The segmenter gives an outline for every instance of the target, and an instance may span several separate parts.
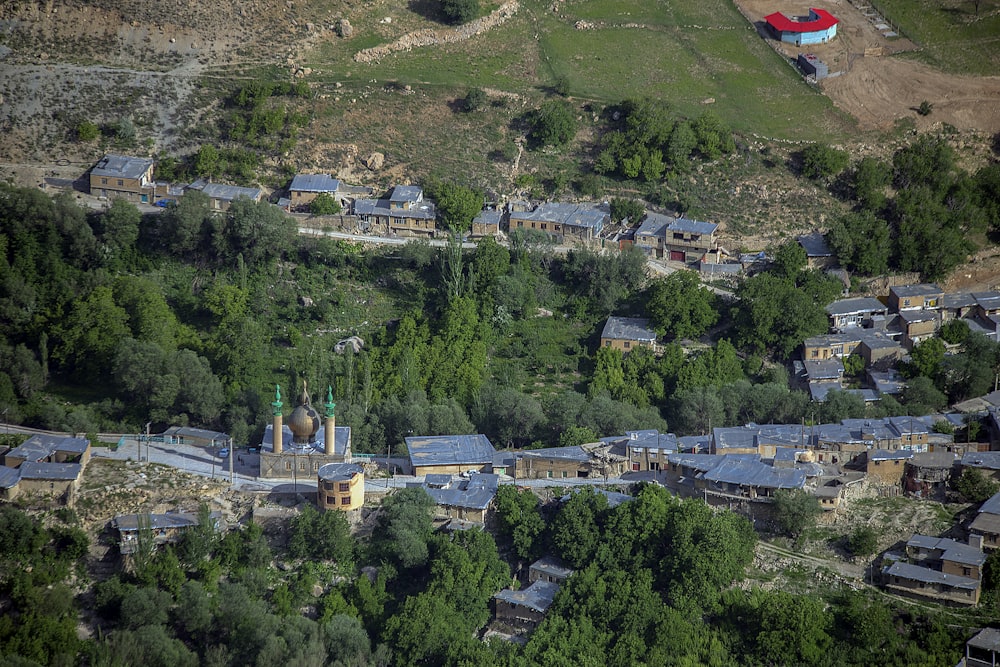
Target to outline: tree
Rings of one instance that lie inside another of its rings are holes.
[[[979,469],[971,467],[966,467],[958,478],[953,481],[953,488],[963,496],[968,502],[977,503],[984,501],[997,493],[1000,488],[996,481],[990,478]]]
[[[210,144],[204,144],[199,149],[194,158],[194,171],[198,176],[211,178],[221,173],[221,158],[218,149],[214,146]]]
[[[943,324],[939,331],[940,338],[947,343],[952,344],[962,344],[968,339],[970,332],[968,323],[964,319],[955,318]]]
[[[463,100],[463,109],[467,112],[471,112],[481,109],[488,101],[488,95],[480,88],[472,88],[467,92],[466,96]]]
[[[610,209],[610,215],[612,223],[618,223],[627,220],[630,225],[638,224],[644,217],[646,212],[644,207],[638,200],[615,197],[611,199],[609,203]]]
[[[404,569],[412,568],[425,564],[429,556],[428,541],[432,534],[431,511],[435,503],[422,487],[409,487],[401,490],[389,496],[383,502],[376,529],[372,537],[371,544],[375,553]]]
[[[808,337],[826,332],[828,319],[823,309],[827,302],[819,302],[790,281],[766,272],[743,281],[737,291],[738,302],[735,312],[736,332],[739,345],[760,352],[771,350],[785,358]]]
[[[848,166],[849,156],[845,151],[833,148],[825,144],[816,143],[807,147],[801,152],[802,166],[802,172],[807,178],[818,180],[831,177],[843,171]]]
[[[778,247],[774,254],[772,271],[777,275],[788,279],[795,280],[800,272],[808,265],[808,256],[803,246],[795,241],[789,241]]]
[[[320,192],[309,204],[310,213],[315,216],[330,215],[334,215],[341,212],[341,205],[333,196],[326,192]]]
[[[500,533],[511,540],[518,558],[527,561],[533,560],[541,555],[541,536],[545,528],[545,523],[541,515],[539,498],[529,490],[519,490],[514,486],[505,484],[498,488],[495,500],[496,513]]]
[[[224,261],[234,261],[241,255],[248,267],[256,267],[287,252],[292,246],[296,233],[294,221],[280,209],[265,201],[257,202],[245,197],[240,197],[233,201],[226,215],[222,229],[215,240],[217,249]]]
[[[909,364],[902,369],[908,377],[917,377],[922,376],[933,379],[940,374],[946,351],[943,342],[937,338],[929,338],[914,346],[911,352]]]
[[[204,250],[207,245],[206,241],[208,222],[213,216],[210,198],[201,191],[187,191],[180,201],[169,203],[161,218],[161,237],[169,251],[178,256],[185,256],[197,250]]]
[[[697,338],[710,329],[719,319],[719,312],[716,306],[716,295],[703,286],[694,271],[676,271],[667,277],[654,280],[647,289],[646,310],[653,326],[658,334],[678,339],[685,338]]]
[[[351,535],[349,524],[344,514],[338,511],[319,512],[311,505],[306,505],[298,516],[294,517],[290,525],[289,551],[294,557],[313,560],[330,560],[336,562],[341,571],[348,572],[353,568],[354,539]]]
[[[922,375],[908,380],[902,395],[903,401],[907,407],[910,414],[923,414],[940,409],[946,406],[948,402],[947,396],[935,387],[933,381],[927,377]]]
[[[582,568],[595,557],[601,540],[601,533],[608,507],[607,498],[587,487],[572,494],[569,500],[562,505],[552,521],[550,533],[552,545],[560,557],[575,568]]]
[[[470,229],[472,221],[483,208],[483,196],[482,192],[466,187],[447,182],[440,182],[427,192],[436,203],[438,218],[443,225],[450,230],[457,233],[464,233]]]
[[[441,10],[447,21],[453,24],[463,24],[468,22],[477,17],[480,12],[479,0],[441,0]]]
[[[106,286],[98,286],[84,299],[78,301],[56,336],[59,341],[53,353],[53,358],[66,369],[76,373],[81,377],[103,377],[111,367],[114,353],[118,341],[128,337],[127,313],[114,302],[112,290]]]
[[[848,537],[848,548],[853,556],[858,556],[862,557],[871,555],[878,549],[878,534],[871,526],[856,526]]]
[[[843,364],[844,366],[844,376],[855,377],[860,376],[863,372],[865,368],[865,363],[863,358],[859,354],[853,353],[844,358]]]
[[[569,103],[559,100],[552,100],[545,103],[538,109],[530,113],[528,117],[528,123],[530,127],[529,138],[537,147],[554,146],[561,146],[569,142],[576,133],[576,122],[573,110]]]
[[[886,190],[892,181],[892,167],[877,158],[865,157],[858,162],[853,171],[851,182],[855,197],[862,208],[874,212],[879,211],[886,205]]]
[[[818,499],[802,489],[780,489],[775,493],[773,503],[776,521],[782,532],[791,537],[797,539],[805,530],[813,525],[816,519],[822,512]]]
[[[887,272],[892,248],[889,224],[885,220],[878,218],[870,211],[863,211],[859,213],[849,213],[834,219],[825,238],[842,265],[850,269],[866,275],[880,275]]]

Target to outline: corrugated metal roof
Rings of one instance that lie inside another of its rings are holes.
[[[467,465],[478,464],[483,465],[492,463],[496,450],[484,434],[468,435],[413,436],[404,438],[408,449],[411,465],[418,466],[448,465],[463,464]]]
[[[808,33],[826,30],[838,24],[839,20],[827,11],[822,9],[810,8],[809,21],[795,21],[778,12],[765,16],[767,23],[775,30],[779,32]]]
[[[476,224],[492,226],[498,226],[502,218],[503,213],[499,210],[487,209],[482,211],[473,219],[473,224]]]
[[[566,565],[561,559],[553,556],[544,556],[531,564],[529,569],[561,578],[567,578],[573,574],[574,570]]]
[[[666,231],[671,232],[685,233],[705,235],[710,235],[714,233],[718,226],[717,224],[694,220],[682,217],[674,220],[668,224]]]
[[[901,561],[897,561],[885,571],[888,575],[895,576],[915,581],[921,581],[927,583],[946,585],[954,588],[974,590],[980,588],[980,581],[978,580],[951,574],[947,574],[940,571],[914,565]]]
[[[610,218],[610,214],[602,209],[600,204],[586,203],[577,204],[571,203],[552,202],[540,204],[537,208],[529,212],[511,212],[511,220],[517,220],[558,223],[568,226],[591,228],[596,234]]]
[[[943,290],[937,284],[929,283],[923,284],[903,285],[890,287],[890,294],[894,294],[898,297],[907,297],[924,296],[943,295]]]
[[[825,240],[822,234],[814,234],[802,235],[797,238],[798,243],[804,248],[809,258],[821,257],[831,257],[833,254]]]
[[[413,203],[421,200],[423,196],[422,187],[414,185],[397,185],[392,188],[388,201],[395,202],[409,202]]]
[[[333,193],[340,189],[340,180],[331,177],[329,174],[296,174],[291,183],[289,190],[293,192],[297,191],[302,192],[322,192]]]
[[[963,466],[987,469],[996,470],[1000,470],[1000,451],[990,451],[986,452],[968,452],[964,454],[961,460],[961,465]]]
[[[424,489],[434,500],[436,504],[444,506],[483,510],[489,507],[495,496],[499,486],[499,476],[494,474],[478,473],[471,476],[467,479],[459,479],[458,482],[444,488],[435,488],[428,485],[425,480]]]
[[[518,453],[518,456],[525,458],[538,458],[561,459],[582,462],[587,462],[591,460],[591,455],[580,446],[570,446],[568,447],[542,448],[527,450]]]
[[[985,628],[975,635],[975,636],[966,642],[968,646],[995,652],[1000,652],[1000,630],[993,628]]]
[[[806,480],[806,473],[800,469],[790,468],[776,468],[757,461],[730,460],[728,458],[710,470],[702,474],[704,479],[718,483],[733,484],[763,488],[786,489],[803,488]]]
[[[54,480],[61,480],[63,481],[74,480],[78,478],[82,469],[81,465],[77,463],[59,463],[33,462],[27,461],[19,467],[21,479]]]
[[[985,501],[981,506],[979,510],[980,513],[986,513],[1000,515],[1000,493],[997,493]]]
[[[190,427],[186,427],[174,426],[167,429],[163,432],[163,436],[198,439],[210,441],[225,442],[229,440],[230,436],[226,433]]]
[[[825,307],[825,311],[830,315],[838,315],[857,314],[871,312],[873,313],[878,312],[886,313],[888,311],[887,306],[877,299],[870,297],[862,297],[858,298],[843,299],[832,302]]]
[[[649,327],[649,320],[645,318],[622,317],[612,316],[607,321],[602,331],[601,338],[635,341],[652,342],[656,341],[656,332]]]
[[[871,451],[868,454],[868,460],[873,461],[898,460],[908,460],[912,458],[914,454],[914,452],[907,450],[884,450],[880,449]]]
[[[20,473],[18,469],[0,465],[0,488],[8,489],[17,485],[20,479]]]
[[[19,446],[11,451],[7,452],[7,456],[35,462],[48,458],[58,452],[78,455],[82,455],[91,446],[87,438],[78,438],[70,436],[58,436],[43,434],[37,434],[32,436]]]
[[[529,608],[540,613],[545,613],[552,603],[559,589],[558,584],[541,580],[537,580],[524,589],[518,590],[505,589],[494,595],[494,599],[501,600],[510,604]]]

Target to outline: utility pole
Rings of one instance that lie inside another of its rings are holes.
[[[148,464],[150,461],[150,446],[149,442],[150,438],[150,432],[151,422],[147,422],[145,429],[145,434],[147,449],[147,455],[146,459]]]

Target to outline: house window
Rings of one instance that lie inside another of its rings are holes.
[[[553,474],[551,470],[546,472],[546,477],[548,478],[552,478],[553,476]]]
[[[562,471],[561,473],[561,477],[564,478],[566,478],[568,475],[567,471]]]
[[[819,354],[819,350],[817,349],[812,349],[810,354],[811,358],[818,358]]]
[[[632,470],[635,471],[640,471],[640,464],[637,462],[632,464]]]
[[[534,222],[531,223],[531,228],[534,229],[536,228],[536,223]]]
[[[342,497],[340,501],[341,505],[349,505],[351,501],[350,497],[348,496],[344,496],[346,497]]]
[[[107,185],[108,183],[108,179],[106,178],[101,178],[101,184],[103,185]]]
[[[292,467],[291,462],[287,461],[285,463],[285,470],[287,471],[291,471]]]
[[[118,179],[117,181],[117,185],[121,187],[124,186],[124,182],[122,179]]]
[[[336,498],[332,496],[328,496],[326,499],[327,504],[330,505],[335,505],[336,503]]]
[[[906,307],[910,306],[910,299],[904,299],[903,302],[903,306]]]
[[[676,240],[683,240],[684,238],[684,234],[675,232],[674,234],[673,232],[673,238]]]
[[[554,226],[554,230],[557,231],[557,232],[561,230],[561,226],[557,224],[555,225]]]
[[[937,305],[937,299],[933,298],[925,298],[924,305],[925,308],[929,308],[936,307]]]
[[[542,230],[546,230],[547,228],[547,223],[541,223],[540,225],[540,229]]]
[[[314,472],[318,471],[319,465],[319,463],[317,462],[313,462],[312,466],[313,472]]]
[[[299,471],[303,471],[303,473],[306,469],[306,463],[307,462],[303,461],[299,463]]]
[[[962,567],[963,572],[963,576],[967,576],[965,577],[971,576],[971,568],[967,567]]]
[[[608,340],[606,340],[605,343],[605,347],[609,347],[612,345],[612,341]]]
[[[341,493],[348,492],[349,492],[350,488],[350,484],[347,482],[340,482],[338,488]]]
[[[625,349],[629,349],[630,347],[630,342],[628,341],[624,341],[624,345],[623,343]]]

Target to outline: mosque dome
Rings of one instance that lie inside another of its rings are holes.
[[[303,380],[303,390],[299,397],[299,404],[293,411],[288,420],[288,426],[294,437],[294,444],[303,445],[314,442],[321,423],[320,414],[311,406],[305,382]]]

